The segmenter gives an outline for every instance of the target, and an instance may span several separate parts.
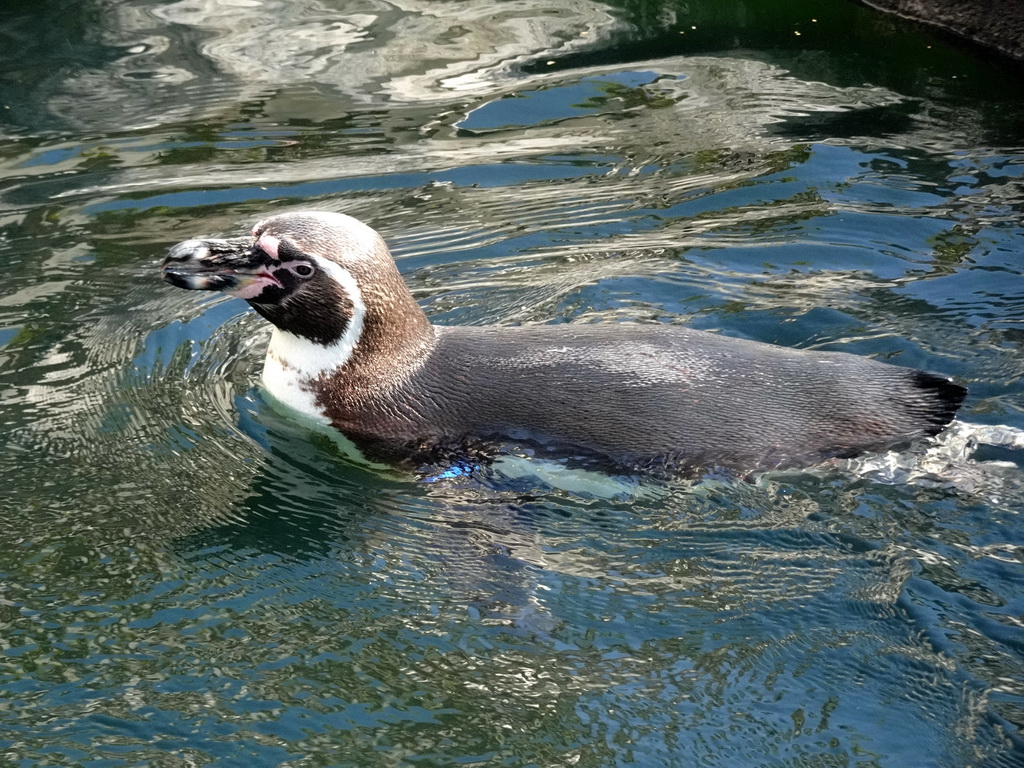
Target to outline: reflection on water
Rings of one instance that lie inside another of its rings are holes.
[[[1020,73],[850,3],[808,12],[804,2],[378,2],[250,0],[110,3],[15,0],[0,22],[0,466],[7,521],[0,534],[0,762],[22,765],[724,765],[1018,766],[1024,753],[1020,455],[995,445],[961,461],[980,424],[1021,427],[1024,169]],[[791,346],[841,349],[953,375],[971,388],[963,429],[948,436],[948,452],[822,475],[792,472],[745,485],[713,478],[691,487],[627,478],[578,477],[522,460],[495,470],[418,479],[354,463],[333,441],[273,412],[255,388],[268,331],[239,301],[167,290],[155,268],[166,246],[192,234],[233,234],[267,213],[301,206],[343,211],[366,219],[388,237],[410,286],[437,323],[675,322]]]

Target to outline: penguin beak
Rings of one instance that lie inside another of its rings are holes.
[[[267,286],[283,287],[271,270],[273,261],[270,256],[256,246],[252,238],[239,238],[231,240],[209,239],[184,241],[171,248],[162,265],[162,274],[165,281],[178,287],[190,290],[208,290],[225,292],[246,299],[257,297]]]

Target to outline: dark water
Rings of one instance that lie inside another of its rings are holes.
[[[310,206],[361,216],[389,238],[410,285],[436,322],[676,322],[781,344],[845,350],[951,374],[972,389],[963,421],[1024,427],[1024,71],[854,4],[725,0],[666,2],[235,0],[6,0],[0,15],[0,474],[0,764],[16,766],[1018,766],[1024,763],[1024,490],[1020,455],[994,448],[956,466],[953,478],[888,484],[849,474],[795,474],[751,484],[712,480],[690,488],[637,483],[610,493],[564,490],[525,471],[428,483],[355,465],[329,441],[268,408],[256,388],[268,329],[241,302],[176,291],[160,282],[156,266],[168,244],[196,234],[239,234],[265,213]]]

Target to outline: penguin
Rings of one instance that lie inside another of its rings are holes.
[[[361,221],[340,213],[309,211],[275,215],[258,222],[248,236],[231,239],[192,239],[172,246],[162,265],[164,280],[184,289],[220,291],[243,299],[273,326],[262,375],[263,386],[277,401],[343,433],[374,460],[402,464],[475,459],[512,444],[552,456],[579,457],[629,471],[656,468],[678,474],[716,472],[739,474],[806,467],[831,459],[896,448],[941,431],[954,418],[967,390],[943,376],[845,353],[794,349],[681,327],[621,323],[466,327],[433,325],[408,290],[381,235]]]

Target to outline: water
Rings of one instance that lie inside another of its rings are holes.
[[[963,422],[1023,428],[1024,114],[1020,69],[855,4],[783,2],[345,2],[341,0],[15,1],[0,15],[0,459],[5,517],[0,537],[0,764],[16,766],[1019,766],[1024,757],[1022,457],[1006,448],[985,447],[971,461],[947,451],[926,483],[897,463],[826,474],[789,473],[746,484],[711,478],[695,487],[594,476],[582,491],[518,464],[479,477],[445,476],[426,482],[352,461],[334,443],[270,409],[256,387],[268,329],[239,301],[177,291],[160,282],[157,266],[167,246],[191,235],[237,235],[266,213],[313,206],[360,216],[388,237],[411,288],[437,323],[673,322],[793,346],[844,350],[953,375],[971,388]]]

